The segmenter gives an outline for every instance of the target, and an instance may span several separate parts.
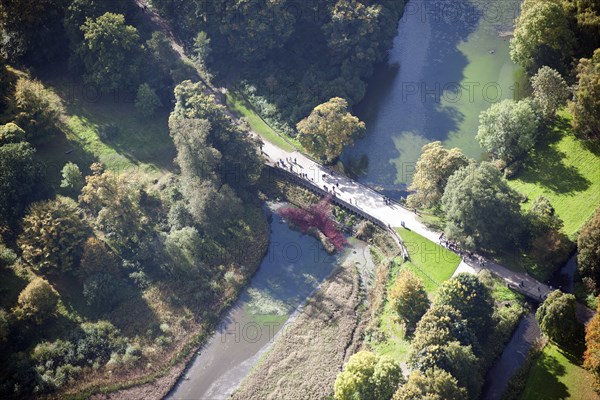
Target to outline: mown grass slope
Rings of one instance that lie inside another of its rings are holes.
[[[571,115],[566,111],[562,111],[559,115],[556,123],[552,130],[543,137],[524,162],[524,166],[521,172],[513,179],[508,182],[514,189],[528,197],[529,201],[523,205],[526,210],[537,197],[544,196],[550,200],[558,215],[564,222],[564,233],[573,238],[581,227],[591,216],[600,203],[600,145],[594,145],[580,140],[575,137],[570,126]]]

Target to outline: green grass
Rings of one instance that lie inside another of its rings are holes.
[[[226,102],[228,107],[247,120],[252,130],[258,134],[265,140],[289,152],[293,151],[300,147],[298,143],[292,143],[295,141],[290,138],[284,138],[273,129],[259,116],[252,110],[252,108],[241,96],[234,92],[229,91],[226,95]]]
[[[397,228],[397,231],[403,240],[408,250],[410,258],[410,262],[403,264],[407,267],[414,271],[422,279],[427,292],[431,295],[436,293],[440,285],[451,277],[460,263],[460,256],[412,231],[402,228]]]
[[[158,110],[155,116],[148,118],[141,117],[131,102],[126,99],[106,95],[96,99],[84,96],[78,86],[59,78],[44,83],[53,88],[63,101],[65,110],[60,123],[60,132],[46,143],[38,147],[38,154],[47,166],[47,175],[53,184],[60,179],[60,171],[66,162],[70,161],[78,164],[85,172],[92,162],[100,162],[113,171],[138,178],[157,178],[172,168],[175,150],[168,131],[168,113],[166,109]],[[113,134],[107,137],[102,135],[111,127],[116,127]]]
[[[553,344],[548,344],[544,349],[542,353],[534,363],[529,373],[524,391],[519,399],[524,400],[538,400],[569,399],[586,400],[599,399],[598,395],[592,390],[593,379],[592,375],[578,364],[580,357],[572,356]]]
[[[592,215],[600,202],[600,146],[592,146],[574,137],[570,125],[571,117],[567,111],[562,111],[559,115],[556,125],[538,144],[524,163],[524,167],[517,177],[509,182],[512,188],[527,196],[529,200],[524,206],[525,210],[540,196],[548,197],[555,209],[557,214],[564,222],[564,233],[573,239],[578,231]]]

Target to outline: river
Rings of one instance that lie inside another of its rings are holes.
[[[271,206],[272,215],[269,250],[252,280],[209,340],[199,351],[167,398],[172,399],[225,399],[229,397],[260,358],[269,348],[287,323],[291,322],[311,293],[316,290],[322,281],[344,260],[352,259],[355,263],[372,268],[372,263],[368,249],[362,242],[353,241],[343,254],[335,256],[328,255],[318,241],[312,237],[290,229],[286,223],[274,212],[277,206]]]
[[[522,90],[522,72],[509,58],[509,33],[519,9],[520,0],[477,1],[473,0],[412,0],[407,3],[404,15],[399,24],[397,34],[387,62],[377,67],[365,97],[353,110],[367,125],[366,135],[345,151],[342,160],[350,173],[363,183],[376,187],[396,198],[410,180],[422,146],[431,141],[440,140],[448,147],[460,147],[467,156],[480,160],[484,157],[484,152],[475,139],[477,131],[479,113],[494,103],[507,98],[518,98]]]

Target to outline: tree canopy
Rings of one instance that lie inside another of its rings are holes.
[[[566,105],[570,95],[570,91],[567,84],[559,72],[549,67],[545,66],[538,70],[536,74],[531,79],[531,85],[533,89],[533,93],[535,100],[539,103],[541,110],[546,118],[553,118],[558,110],[562,107]]]
[[[583,279],[587,284],[588,288],[592,290],[596,293],[600,290],[600,209],[594,213],[592,218],[583,227],[578,237],[577,244],[578,251],[577,258],[578,270]]]
[[[71,270],[79,260],[84,242],[89,234],[89,230],[82,218],[75,202],[71,198],[59,197],[55,200],[51,200],[35,203],[31,205],[23,221],[23,231],[19,238],[19,245],[22,251],[22,258],[36,271],[45,273]]]
[[[371,352],[365,351],[361,351],[351,356],[343,371],[337,375],[334,387],[334,396],[336,400],[349,400],[356,399],[371,400],[388,399],[394,394],[398,387],[404,383],[404,377],[400,366],[390,358],[386,356],[380,356]]]
[[[444,148],[441,142],[437,141],[426,144],[423,146],[409,190],[416,192],[408,196],[407,201],[413,207],[432,207],[438,205],[443,195],[447,182],[451,175],[459,169],[468,165],[468,160],[462,153],[460,149],[456,148],[448,150]]]
[[[424,373],[420,371],[413,371],[410,375],[406,384],[397,390],[392,400],[413,400],[417,399],[438,400],[463,400],[467,398],[467,394],[466,389],[460,387],[457,380],[449,373],[442,369],[428,370]]]
[[[461,273],[442,284],[434,303],[436,305],[447,305],[459,311],[473,333],[477,336],[481,343],[491,331],[493,324],[494,303],[489,290],[476,276],[466,273]]]
[[[310,152],[321,159],[327,162],[331,162],[340,156],[345,146],[353,144],[354,140],[364,132],[366,128],[364,123],[354,116],[348,110],[348,102],[341,98],[333,98],[326,102],[316,107],[308,117],[298,123],[297,128],[299,132],[299,139],[302,145]]]
[[[413,331],[417,323],[425,313],[429,307],[430,303],[426,292],[422,282],[417,276],[408,269],[404,269],[397,276],[393,285],[390,290],[390,296],[394,309],[400,317],[405,323],[408,331]]]
[[[53,315],[55,311],[59,296],[55,289],[44,279],[40,277],[36,277],[27,285],[19,295],[17,305],[15,312],[18,318],[32,321],[38,324],[42,323]]]
[[[581,339],[580,336],[582,328],[577,319],[576,312],[576,300],[574,295],[564,293],[559,290],[552,291],[536,311],[536,318],[543,333],[550,339],[562,345],[565,345]]]
[[[564,74],[574,51],[575,37],[570,28],[566,13],[559,2],[542,0],[524,0],[521,7],[521,13],[517,20],[513,38],[510,43],[511,51],[511,57],[515,63],[520,64],[530,74],[534,74],[539,68],[546,65]]]
[[[574,101],[570,106],[573,116],[573,126],[577,135],[583,138],[598,140],[600,137],[600,49],[597,49],[591,59],[581,59],[577,67],[577,83],[574,95]]]
[[[442,204],[445,211],[446,219],[445,233],[450,240],[457,240],[464,246],[468,248],[482,248],[497,250],[515,244],[521,232],[520,207],[517,194],[508,185],[497,168],[490,163],[484,162],[479,165],[470,165],[458,171],[449,178],[442,200]]]
[[[84,40],[79,50],[79,54],[82,59],[86,69],[85,78],[88,83],[95,84],[103,92],[111,92],[119,90],[132,90],[138,86],[140,73],[138,64],[142,49],[139,35],[136,28],[125,23],[125,19],[123,15],[108,12],[94,19],[88,18],[81,28],[84,34]]]
[[[494,157],[508,164],[516,160],[534,146],[538,130],[538,125],[535,113],[530,104],[524,101],[504,100],[493,105],[487,110],[483,111],[480,115],[479,120],[480,124],[476,138],[482,147],[489,151]]]

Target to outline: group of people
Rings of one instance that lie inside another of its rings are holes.
[[[487,262],[483,256],[475,254],[471,251],[467,251],[462,249],[457,242],[451,241],[445,237],[444,233],[442,233],[439,238],[441,245],[445,247],[470,261],[474,261],[478,263],[483,267],[485,267]]]

